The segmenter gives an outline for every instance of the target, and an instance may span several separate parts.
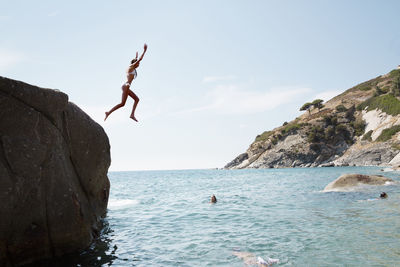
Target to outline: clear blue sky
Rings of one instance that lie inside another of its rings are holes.
[[[181,169],[222,167],[240,153],[244,152],[257,135],[293,119],[300,114],[299,107],[305,102],[322,96],[325,100],[358,83],[388,72],[400,63],[400,26],[399,19],[400,1],[322,1],[244,1],[226,0],[210,1],[126,0],[110,1],[0,1],[0,75],[19,80],[43,87],[59,89],[68,94],[71,101],[77,104],[104,127],[110,139],[112,158],[111,170]],[[119,102],[121,97],[121,85],[126,81],[125,71],[136,51],[141,52],[146,41],[149,47],[131,87],[141,99],[136,113],[139,123],[133,122],[129,117],[133,101],[129,99],[126,106],[112,114],[106,123],[103,122],[104,112]]]

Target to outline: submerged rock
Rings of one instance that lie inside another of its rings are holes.
[[[108,138],[102,127],[95,122],[78,107],[68,101],[68,96],[60,91],[41,88],[0,76],[0,219],[0,266],[19,265],[45,258],[49,258],[86,248],[98,233],[101,226],[100,220],[106,211],[110,184],[107,175],[108,168],[110,164],[110,148]]]
[[[373,175],[351,174],[344,174],[326,186],[323,191],[325,192],[334,191],[345,191],[345,190],[362,184],[371,185],[383,185],[388,182],[395,182],[391,179],[380,175]]]

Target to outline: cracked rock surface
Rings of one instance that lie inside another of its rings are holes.
[[[0,266],[17,266],[37,260],[64,254],[86,248],[97,234],[101,226],[101,218],[106,212],[110,185],[107,174],[110,163],[110,147],[108,138],[103,129],[78,107],[68,101],[68,96],[60,91],[41,88],[0,76],[0,244]]]

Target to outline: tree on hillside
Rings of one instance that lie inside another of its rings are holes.
[[[318,108],[319,112],[320,110],[320,109],[324,107],[323,103],[322,105],[323,101],[322,99],[318,99],[314,100],[311,104],[314,108]]]
[[[309,114],[310,112],[310,110],[312,106],[312,103],[308,102],[304,104],[300,109],[300,111],[308,110]]]

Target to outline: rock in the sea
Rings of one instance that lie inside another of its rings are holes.
[[[16,266],[40,259],[53,257],[86,248],[98,233],[101,226],[101,217],[105,215],[110,187],[107,173],[110,162],[110,148],[108,138],[103,129],[79,108],[68,101],[68,96],[60,91],[41,88],[0,76],[0,258],[0,266]]]
[[[325,192],[334,191],[345,191],[349,189],[350,188],[363,184],[370,185],[383,185],[387,182],[393,182],[393,180],[389,178],[379,175],[373,175],[351,174],[344,174],[326,186],[323,191]]]

